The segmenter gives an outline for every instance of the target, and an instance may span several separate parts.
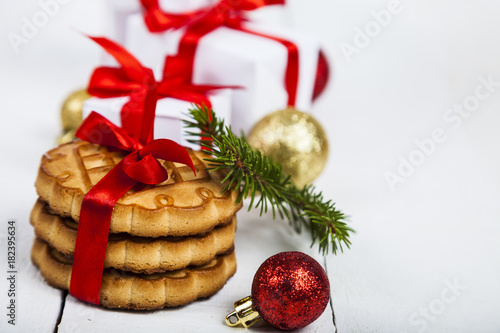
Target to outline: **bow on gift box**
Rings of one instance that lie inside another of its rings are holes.
[[[201,22],[202,24],[215,23],[219,26],[223,25],[225,21],[235,24],[239,24],[243,17],[244,13],[235,13],[235,11],[245,11],[254,10],[269,5],[278,4],[283,5],[286,0],[222,0],[210,8],[193,11],[187,13],[179,14],[169,13],[162,11],[157,0],[140,0],[145,10],[144,17],[146,24],[151,32],[161,32],[170,29],[175,29]]]
[[[152,140],[152,137],[146,137],[146,133],[151,136],[153,132],[149,129],[153,126],[154,119],[150,119],[144,124],[143,113],[155,108],[158,98],[171,97],[191,102],[211,109],[211,103],[206,94],[209,90],[227,88],[239,88],[234,86],[208,85],[195,85],[191,83],[191,77],[186,75],[178,65],[178,60],[167,57],[162,81],[157,82],[151,69],[143,67],[139,61],[123,47],[108,39],[100,37],[89,37],[102,47],[117,60],[121,67],[98,67],[93,73],[89,82],[88,91],[90,95],[102,98],[125,96],[130,96],[129,101],[121,108],[121,120],[123,128],[129,132],[142,143]]]
[[[100,180],[85,196],[82,203],[76,241],[70,284],[70,293],[78,299],[95,304],[100,304],[100,291],[111,216],[116,202],[128,191],[138,183],[153,185],[160,183],[168,179],[168,172],[156,159],[161,159],[186,164],[195,172],[194,165],[187,151],[181,146],[172,140],[164,139],[142,142],[125,130],[116,126],[99,114],[92,112],[84,121],[76,133],[77,138],[124,151],[131,152]],[[148,126],[154,122],[154,107],[142,115],[142,126],[147,126],[143,131],[145,137],[153,138],[153,126]]]
[[[186,26],[187,28],[180,42],[178,52],[175,56],[183,71],[191,78],[193,71],[195,53],[199,40],[205,35],[219,27],[223,26],[265,38],[271,39],[282,44],[287,48],[288,56],[285,77],[285,86],[288,93],[288,105],[295,106],[299,73],[299,55],[297,46],[293,43],[284,39],[252,31],[245,28],[242,23],[246,21],[245,16],[245,11],[254,10],[268,5],[279,4],[284,4],[285,0],[224,0],[220,1],[214,6],[207,9],[203,9],[184,14],[175,14],[162,11],[157,0],[141,0],[144,10],[144,17],[146,24],[151,32],[157,32],[180,28]]]

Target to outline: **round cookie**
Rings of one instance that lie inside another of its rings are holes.
[[[155,186],[145,186],[139,189],[132,189],[116,203],[111,219],[110,233],[126,233],[137,236],[147,237],[195,235],[208,232],[216,226],[229,223],[237,211],[241,208],[241,204],[235,204],[238,193],[230,190],[221,195],[224,186],[221,182],[224,176],[218,172],[208,172],[204,161],[205,153],[188,150],[196,169],[196,177],[188,166],[167,161],[161,161],[170,175],[168,180]],[[65,217],[71,217],[78,222],[83,197],[101,178],[123,159],[124,153],[110,151],[105,147],[82,141],[77,141],[62,145],[46,153],[42,158],[36,182],[37,191],[41,199],[49,204],[55,214]]]
[[[208,297],[214,294],[223,287],[227,280],[236,272],[236,261],[234,252],[229,254],[217,257],[207,264],[202,266],[192,267],[174,271],[149,275],[129,273],[112,269],[104,271],[101,287],[101,305],[105,307],[142,310],[149,310],[182,305],[189,303],[199,298]],[[55,287],[63,289],[69,289],[71,273],[71,263],[63,255],[52,249],[43,241],[35,239],[31,254],[32,260],[39,268],[42,275],[49,284]]]
[[[180,269],[190,265],[203,265],[213,260],[215,256],[230,252],[233,248],[234,235],[236,227],[236,216],[229,224],[217,227],[211,231],[202,235],[179,237],[168,237],[148,238],[132,236],[125,234],[110,234],[108,241],[104,265],[105,269],[109,267],[137,273],[151,273],[168,271]],[[77,230],[77,225],[71,218],[65,218],[49,213],[45,203],[39,200],[31,211],[30,221],[34,228],[36,236],[64,255],[72,257],[74,252]]]

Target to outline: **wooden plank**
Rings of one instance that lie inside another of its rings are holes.
[[[493,184],[497,184],[500,178],[497,173],[490,173],[463,131],[449,132],[449,140],[442,145],[393,193],[383,181],[384,164],[372,163],[370,173],[362,174],[351,172],[342,173],[343,183],[336,191],[339,207],[351,215],[352,226],[358,231],[352,240],[352,248],[341,255],[327,258],[327,267],[330,277],[337,328],[341,332],[469,332],[473,331],[496,332],[500,329],[500,319],[496,314],[500,308],[500,287],[497,282],[500,278],[497,261],[500,256],[500,227],[498,223],[500,192]],[[360,154],[344,164],[361,165],[368,163],[369,156]],[[386,147],[379,138],[372,140],[380,155]],[[323,184],[329,193],[334,192],[334,187],[328,183]],[[370,184],[371,193],[363,192],[364,184]],[[359,196],[352,195],[350,188],[358,189]],[[382,132],[390,130],[389,125],[380,127]],[[395,153],[392,160],[397,162],[399,156]]]
[[[179,308],[150,311],[122,311],[103,309],[98,307],[85,304],[68,295],[59,329],[60,332],[83,332],[138,331],[153,331],[166,330],[174,332],[235,332],[235,328],[227,327],[224,322],[225,316],[233,310],[234,301],[249,295],[254,274],[263,261],[276,253],[289,250],[305,252],[317,258],[323,264],[323,258],[317,256],[316,250],[312,250],[308,248],[309,241],[307,235],[295,235],[284,221],[272,221],[272,217],[268,215],[262,218],[258,218],[258,212],[247,212],[243,210],[238,214],[238,228],[235,243],[238,266],[237,273],[228,282],[224,288],[211,298],[201,300]],[[335,332],[330,305],[317,321],[305,328],[302,332]],[[253,327],[251,332],[267,332],[275,330],[267,326]]]
[[[7,209],[16,219],[16,239],[17,243],[15,273],[5,273],[12,270],[7,265],[7,240],[6,235],[8,219],[3,212],[1,216],[0,248],[0,266],[3,272],[0,282],[0,303],[2,308],[0,324],[0,332],[53,332],[59,317],[63,296],[63,292],[48,285],[41,276],[38,270],[32,263],[30,259],[31,244],[34,236],[32,228],[28,221],[29,209],[17,212]],[[15,299],[15,325],[9,324],[10,318],[6,316],[8,310],[6,309],[11,299]],[[15,297],[9,297],[8,292],[10,284],[6,277],[15,276]],[[26,203],[26,207],[31,207],[31,203]],[[26,196],[27,201],[32,196]]]
[[[357,233],[353,240],[352,249],[335,258],[328,258],[327,265],[333,289],[332,293],[337,326],[340,332],[378,331],[383,332],[468,332],[472,331],[497,332],[500,327],[500,319],[496,314],[500,308],[500,287],[497,282],[500,278],[497,262],[500,254],[498,217],[500,213],[500,191],[488,187],[489,178],[485,174],[474,171],[483,169],[472,157],[472,151],[468,150],[465,141],[457,137],[436,160],[429,169],[420,171],[416,181],[409,184],[394,196],[388,195],[372,202],[358,205],[352,217]],[[448,174],[449,169],[462,175],[458,184],[455,174]]]

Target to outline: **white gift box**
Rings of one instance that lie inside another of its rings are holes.
[[[107,23],[110,37],[118,43],[123,44],[125,40],[125,30],[127,18],[131,15],[141,13],[141,7],[140,0],[108,0],[108,10],[110,19]],[[290,25],[290,14],[286,5],[267,6],[248,12],[248,18],[253,22],[258,22],[270,24],[274,23],[284,25]],[[159,0],[159,5],[162,10],[172,13],[184,13],[193,11],[208,7],[216,4],[219,0]]]
[[[200,149],[200,147],[188,142],[189,137],[185,134],[186,130],[184,126],[183,120],[187,119],[191,119],[188,115],[188,110],[194,107],[192,103],[174,98],[166,98],[158,99],[157,105],[154,129],[155,139],[161,138],[165,138],[173,140],[182,145],[195,149]],[[82,115],[85,119],[92,111],[99,113],[117,126],[121,126],[121,110],[124,104],[130,99],[127,95],[123,97],[107,98],[100,98],[94,97],[87,99],[84,103],[82,110]],[[230,89],[220,89],[209,93],[207,95],[217,116],[225,119],[228,124],[231,118],[230,103],[232,92]]]
[[[110,31],[110,36],[118,43],[123,44],[125,39],[125,27],[127,18],[132,14],[141,13],[141,7],[140,0],[108,0],[109,11],[111,20],[108,22]],[[209,6],[217,0],[159,0],[159,4],[162,9],[163,10],[174,13],[182,13],[197,10]]]
[[[125,30],[127,18],[133,14],[141,13],[142,10],[140,0],[108,0],[108,6],[107,10],[110,15],[106,16],[109,18],[105,23],[107,26],[108,32],[112,39],[122,44],[125,39]],[[291,15],[289,11],[289,7],[285,5],[273,5],[271,6],[265,6],[247,13],[247,18],[253,22],[259,22],[267,24],[275,24],[291,26]],[[218,2],[218,0],[159,0],[159,5],[162,10],[172,13],[183,13],[190,12],[212,6]]]
[[[233,90],[231,124],[236,133],[243,129],[247,133],[264,115],[288,106],[288,95],[285,85],[285,72],[288,55],[286,47],[273,40],[225,27],[221,27],[202,37],[197,48],[194,66],[193,83],[200,84],[236,85],[246,88]],[[152,68],[156,77],[160,77],[166,55],[173,55],[177,53],[179,42],[185,30],[181,29],[162,33],[151,33],[147,28],[141,14],[133,14],[127,17],[124,46],[146,66]],[[266,25],[254,23],[244,23],[249,30],[285,39],[296,44],[299,50],[299,77],[295,107],[306,112],[311,109],[315,77],[320,46],[319,40],[310,35],[276,25]]]

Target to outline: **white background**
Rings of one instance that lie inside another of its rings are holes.
[[[316,186],[350,216],[350,224],[358,233],[352,237],[352,248],[339,255],[326,258],[337,330],[343,332],[500,332],[500,172],[500,85],[458,125],[443,118],[454,105],[473,99],[481,77],[500,83],[499,2],[482,0],[401,1],[402,13],[392,16],[389,24],[371,37],[369,42],[348,60],[340,48],[347,43],[355,46],[356,35],[375,21],[372,12],[387,8],[390,1],[290,0],[290,24],[320,36],[334,72],[327,90],[311,111],[328,132],[330,144],[329,161]],[[102,34],[106,31],[107,13],[101,0],[71,0],[16,53],[8,39],[9,32],[20,34],[23,18],[30,18],[40,10],[38,1],[2,1],[0,5],[0,43],[1,169],[0,214],[1,256],[6,254],[5,240],[7,219],[17,219],[18,260],[25,270],[19,272],[18,325],[13,331],[26,331],[34,327],[50,327],[52,317],[30,304],[49,302],[61,296],[43,284],[29,263],[29,251],[33,234],[28,222],[29,210],[37,197],[33,185],[41,155],[52,147],[60,129],[59,111],[62,101],[70,92],[85,86],[91,72],[100,62],[101,50],[79,33]],[[249,291],[252,273],[267,256],[283,250],[308,249],[307,237],[294,237],[284,225],[241,211],[236,247],[238,251],[255,252],[246,263],[239,262],[239,271],[233,280],[242,283],[231,290]],[[71,318],[63,319],[60,331],[97,330],[96,326],[83,326],[93,320],[103,320],[99,310],[77,310],[77,327],[71,324]],[[385,177],[388,172],[397,173],[402,160],[418,155],[424,157],[410,174],[392,190]],[[428,140],[437,128],[447,137],[427,155],[419,155],[417,142]],[[205,307],[202,322],[215,321],[215,329],[222,324],[218,314]],[[0,309],[5,309],[7,284],[0,274]],[[179,315],[196,322],[195,308],[186,309]],[[1,327],[6,327],[6,315],[0,310]],[[322,332],[325,326],[312,326],[311,331]],[[75,306],[70,298],[66,306]],[[198,331],[207,330],[200,324]]]

